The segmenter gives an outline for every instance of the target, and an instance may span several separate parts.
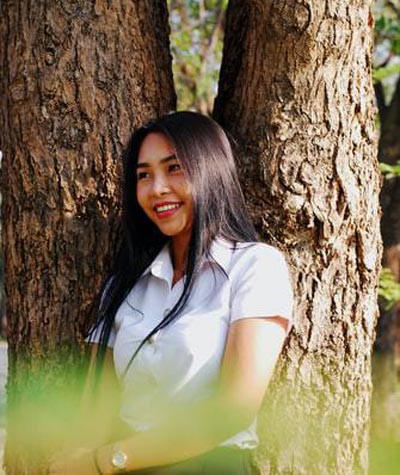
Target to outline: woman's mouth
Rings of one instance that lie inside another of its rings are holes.
[[[181,207],[183,203],[161,203],[153,207],[156,213],[158,218],[164,218],[168,217],[172,215]]]

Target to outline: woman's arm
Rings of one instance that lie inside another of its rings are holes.
[[[221,395],[233,406],[239,409],[244,421],[239,423],[241,428],[246,427],[253,421],[261,406],[266,390],[284,343],[287,334],[288,320],[277,316],[266,318],[248,318],[235,321],[231,326],[227,342],[220,378]]]
[[[248,318],[234,322],[230,328],[221,370],[219,387],[216,396],[206,401],[172,410],[168,418],[161,425],[147,431],[136,433],[130,437],[119,441],[118,446],[127,455],[126,472],[145,468],[175,463],[199,455],[212,449],[225,440],[236,433],[247,428],[259,410],[266,389],[286,337],[286,320],[277,316],[269,318]],[[72,457],[57,458],[50,466],[49,475],[99,475],[94,460],[95,455],[102,474],[107,475],[121,472],[112,467],[111,460],[114,450],[114,443],[99,447],[96,451],[78,452]]]
[[[113,353],[111,348],[107,348],[101,373],[99,377],[98,385],[95,389],[95,381],[96,357],[98,349],[98,344],[91,344],[90,360],[79,410],[78,423],[78,431],[76,436],[73,441],[76,446],[94,447],[108,443],[112,440],[115,430],[115,422],[117,421],[120,398],[119,384],[114,370]]]
[[[216,396],[210,400],[172,411],[168,420],[161,426],[120,441],[120,448],[127,456],[127,467],[128,471],[178,462],[198,455],[214,448],[220,443],[236,433],[247,428],[253,420],[261,405],[266,389],[286,336],[286,320],[279,317],[270,318],[248,318],[234,322],[230,327],[221,372],[219,389]],[[113,445],[106,445],[97,450],[97,460],[102,472],[106,475],[116,473],[110,462],[113,452]]]

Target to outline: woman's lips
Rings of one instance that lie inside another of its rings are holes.
[[[159,204],[154,206],[154,209],[157,215],[157,217],[162,218],[166,218],[172,215],[181,207],[183,203],[161,203]]]

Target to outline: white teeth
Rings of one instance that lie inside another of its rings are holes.
[[[169,210],[178,208],[181,205],[177,204],[173,204],[169,205],[165,205],[158,207],[156,207],[156,212],[163,212]]]

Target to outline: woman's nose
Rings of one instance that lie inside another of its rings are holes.
[[[162,175],[159,175],[154,177],[153,186],[153,193],[157,195],[161,195],[169,192],[170,188],[169,183],[167,177],[166,177]]]

